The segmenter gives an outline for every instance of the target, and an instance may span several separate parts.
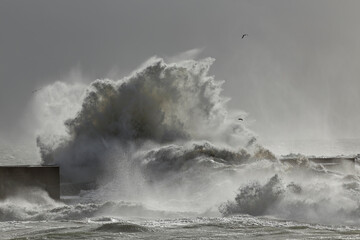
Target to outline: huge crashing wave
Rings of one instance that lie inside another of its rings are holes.
[[[358,221],[360,206],[359,197],[360,191],[360,181],[358,177],[347,173],[330,172],[320,164],[311,163],[304,157],[300,155],[298,164],[290,165],[283,163],[268,150],[257,144],[255,136],[238,118],[246,114],[241,111],[228,110],[226,106],[228,99],[221,95],[223,81],[216,80],[214,76],[209,76],[209,69],[214,60],[210,58],[198,61],[192,60],[168,64],[158,58],[153,58],[129,76],[119,80],[102,79],[94,81],[90,85],[57,83],[47,87],[39,93],[36,107],[45,127],[41,130],[37,140],[43,163],[60,165],[62,184],[90,184],[92,188],[81,191],[82,198],[95,202],[120,201],[140,202],[154,210],[193,211],[204,213],[219,212],[225,216],[236,214],[269,215],[299,220],[321,222]],[[43,100],[50,95],[55,97]]]
[[[63,176],[72,180],[83,181],[96,180],[89,178],[100,177],[113,157],[122,157],[112,152],[120,152],[124,155],[133,153],[132,148],[140,149],[150,145],[164,146],[168,144],[177,144],[192,141],[209,141],[232,147],[239,150],[245,145],[253,142],[254,138],[250,132],[243,127],[236,118],[236,113],[229,114],[225,106],[228,99],[221,96],[221,82],[208,75],[209,66],[213,63],[213,59],[208,58],[201,61],[186,61],[179,63],[167,64],[161,59],[152,59],[147,65],[130,76],[116,81],[108,79],[96,80],[88,87],[80,109],[75,116],[65,121],[66,133],[57,137],[48,132],[39,136],[37,141],[44,164],[57,164],[61,166]],[[76,171],[77,173],[66,171]]]

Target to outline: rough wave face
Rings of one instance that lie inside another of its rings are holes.
[[[225,107],[226,99],[220,95],[222,81],[218,81],[208,74],[209,67],[214,62],[211,58],[198,61],[186,61],[179,63],[167,64],[161,59],[152,59],[144,67],[128,77],[115,81],[107,79],[94,81],[89,87],[76,116],[65,121],[66,132],[61,135],[48,132],[39,136],[37,141],[44,164],[57,164],[61,166],[63,179],[70,181],[95,181],[113,168],[116,163],[133,158],[134,150],[141,149],[144,143],[163,144],[190,141],[205,140],[213,142],[220,142],[225,146],[232,146],[239,149],[248,143],[252,144],[254,137],[238,121],[235,114],[229,114]]]
[[[44,115],[44,124],[37,141],[44,164],[56,164],[60,166],[62,183],[79,186],[94,186],[80,191],[80,196],[86,204],[56,206],[44,204],[45,219],[77,218],[112,213],[119,208],[108,206],[121,201],[139,202],[151,208],[150,215],[160,211],[179,212],[191,211],[206,216],[220,215],[217,207],[224,216],[237,214],[268,215],[304,221],[357,223],[360,216],[360,178],[345,173],[329,171],[323,165],[313,163],[300,155],[295,165],[289,165],[278,160],[270,151],[259,146],[253,134],[237,119],[245,113],[226,110],[227,99],[221,96],[222,82],[207,74],[214,59],[208,59],[167,64],[161,59],[154,58],[130,76],[119,80],[104,79],[95,81],[88,86],[56,83],[42,90],[39,95],[56,92],[50,102],[37,101],[38,107]],[[7,202],[0,210],[11,219],[30,219],[43,217],[24,208],[21,212],[24,216],[15,217],[6,210],[12,207],[11,202]],[[109,225],[98,230],[114,231],[125,228],[143,231],[132,226]]]
[[[280,183],[278,175],[274,175],[265,185],[262,186],[257,182],[247,185],[244,187],[239,189],[239,192],[235,198],[235,202],[229,202],[225,204],[220,207],[220,212],[227,216],[234,214],[248,214],[256,216],[263,215],[272,207],[277,203],[284,193],[284,189]]]
[[[359,199],[360,193],[360,180],[358,176],[337,172],[333,172],[329,171],[320,164],[310,163],[303,158],[298,161],[297,165],[293,166],[281,165],[282,170],[264,181],[261,179],[254,179],[240,187],[233,201],[228,201],[224,203],[219,207],[219,211],[225,216],[240,214],[249,214],[254,216],[267,215],[275,216],[284,219],[291,219],[300,221],[333,224],[358,224],[360,217],[360,203]]]
[[[86,202],[67,204],[52,200],[45,191],[37,188],[27,188],[15,195],[10,197],[3,201],[0,201],[0,222],[9,221],[38,221],[49,220],[53,221],[60,220],[80,220],[88,218],[97,218],[104,219],[102,216],[127,217],[167,218],[176,218],[185,216],[185,213],[175,212],[170,212],[158,211],[150,209],[140,203],[132,203],[123,201],[113,202],[108,201],[99,203],[93,202]]]

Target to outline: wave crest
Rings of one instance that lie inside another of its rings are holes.
[[[228,114],[225,105],[228,99],[220,95],[222,82],[207,74],[214,59],[209,58],[198,61],[184,61],[179,63],[167,64],[161,59],[155,58],[150,61],[142,68],[128,77],[116,81],[108,79],[96,80],[89,87],[76,116],[65,121],[67,133],[59,135],[49,133],[41,135],[36,139],[44,164],[55,164],[60,165],[63,179],[74,182],[95,181],[105,173],[109,174],[116,162],[125,161],[121,156],[113,154],[119,154],[119,150],[124,153],[127,160],[146,142],[150,142],[158,144],[203,140],[217,142],[238,148],[247,144],[252,145],[255,139],[249,131],[236,120],[235,113]]]

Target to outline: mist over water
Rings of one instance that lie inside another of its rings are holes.
[[[205,59],[201,61],[186,61],[174,64],[165,64],[162,59],[150,59],[146,66],[136,72],[132,76],[115,81],[109,79],[97,80],[88,87],[79,111],[70,118],[66,118],[68,108],[67,104],[71,104],[70,113],[77,104],[72,101],[62,101],[63,106],[59,106],[57,110],[59,114],[55,118],[55,124],[51,122],[45,126],[54,126],[55,132],[47,130],[45,134],[40,134],[37,141],[45,164],[59,164],[64,170],[64,175],[67,168],[72,169],[78,165],[89,167],[89,175],[83,168],[82,173],[87,176],[96,177],[100,174],[91,171],[102,171],[110,161],[121,162],[121,160],[110,160],[119,156],[113,151],[120,152],[128,158],[140,149],[151,145],[166,146],[166,144],[183,144],[195,141],[208,141],[216,143],[221,146],[239,150],[248,144],[255,137],[237,119],[240,113],[230,113],[225,109],[226,98],[220,96],[222,81],[218,81],[206,74],[214,59]],[[62,117],[65,124],[60,130],[57,123]],[[69,179],[78,174],[68,174]],[[55,111],[47,108],[46,112]]]
[[[60,165],[62,185],[88,186],[81,189],[76,203],[71,205],[51,201],[45,193],[38,193],[42,200],[39,204],[29,200],[21,200],[21,208],[14,208],[16,201],[1,202],[0,209],[4,214],[3,221],[40,219],[51,220],[106,216],[176,217],[181,216],[213,216],[217,217],[248,214],[254,216],[267,216],[307,222],[345,224],[358,224],[360,215],[360,180],[357,175],[359,169],[344,165],[341,170],[332,170],[308,160],[305,155],[297,155],[296,164],[289,164],[279,161],[278,156],[257,142],[255,134],[246,127],[246,112],[229,110],[226,104],[229,99],[222,96],[222,82],[207,73],[215,59],[191,60],[168,64],[159,58],[152,58],[129,76],[119,80],[99,79],[87,86],[81,83],[70,83],[57,82],[40,90],[34,101],[33,108],[40,122],[36,141],[43,163]],[[23,199],[20,195],[13,199]],[[34,205],[38,210],[31,211]],[[237,120],[245,117],[245,121]]]

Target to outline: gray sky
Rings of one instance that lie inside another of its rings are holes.
[[[284,0],[214,1],[206,0],[188,1],[150,0],[108,1],[77,0],[73,1],[0,0],[0,138],[7,136],[17,136],[26,130],[20,127],[20,120],[32,96],[32,91],[63,77],[74,69],[79,69],[90,79],[102,78],[111,75],[120,76],[130,72],[151,56],[169,57],[194,48],[203,49],[199,57],[214,57],[216,61],[211,71],[217,78],[226,80],[224,94],[232,98],[228,106],[247,111],[255,121],[251,127],[260,137],[269,139],[324,138],[347,138],[360,136],[360,33],[359,29],[360,17],[360,1],[303,0],[299,1]],[[243,33],[250,34],[244,39],[240,39]]]

